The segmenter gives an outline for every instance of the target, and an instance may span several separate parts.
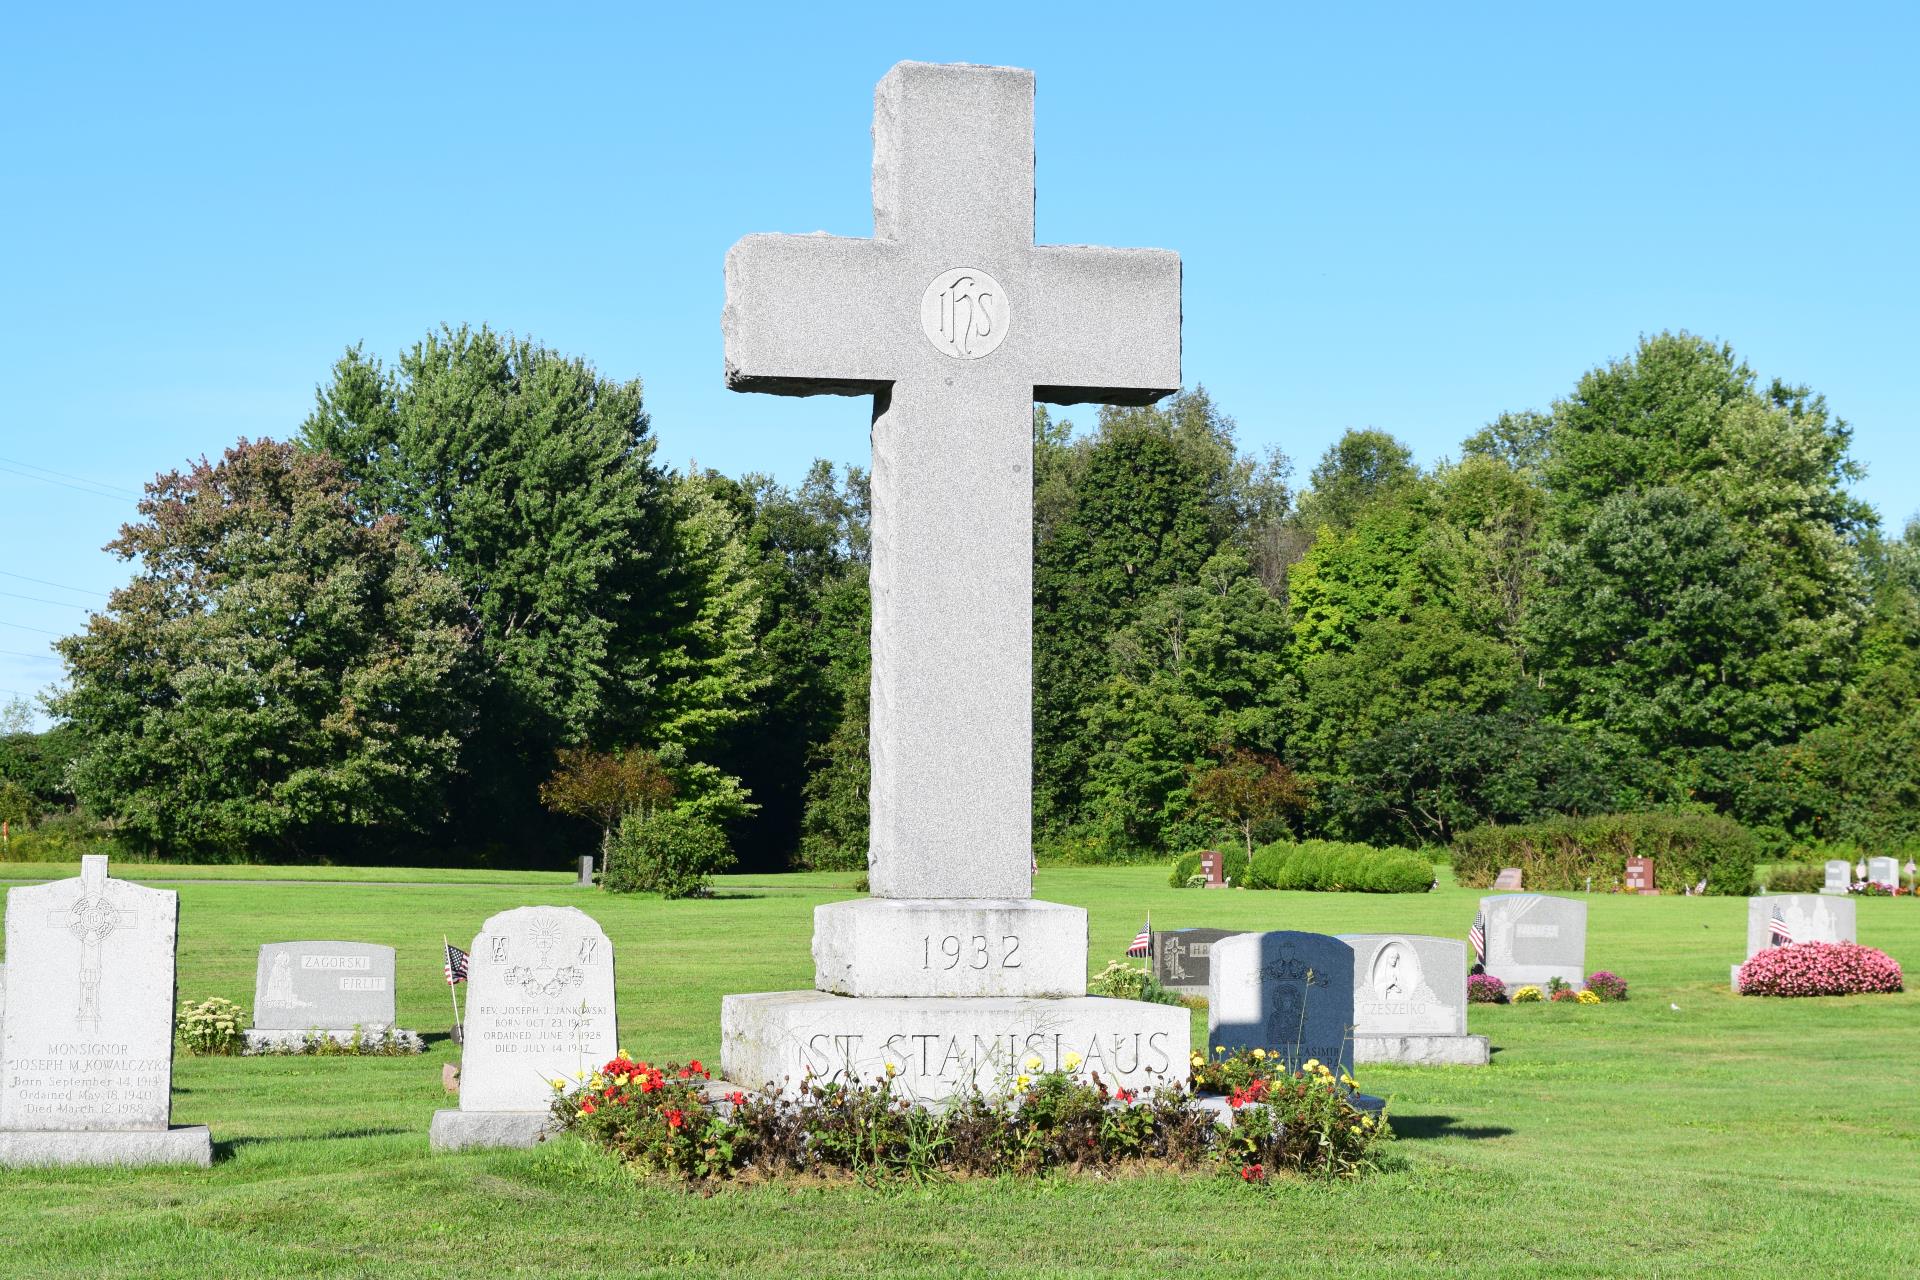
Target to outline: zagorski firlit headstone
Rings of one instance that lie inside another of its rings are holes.
[[[1034,245],[1033,74],[1016,68],[899,63],[875,91],[872,239],[750,234],[726,258],[725,379],[735,391],[872,396],[872,680],[869,870],[872,898],[823,906],[815,911],[815,991],[726,996],[722,1011],[724,1075],[748,1087],[798,1083],[804,1074],[873,1076],[893,1062],[907,1091],[929,1098],[1003,1078],[1030,1055],[1057,1067],[1071,1054],[1105,1063],[1104,1079],[1129,1086],[1186,1069],[1188,1018],[1181,1008],[1085,997],[1086,912],[1031,899],[1032,403],[1150,403],[1180,387],[1180,262],[1168,251]]]
[[[458,1109],[435,1112],[430,1141],[434,1150],[534,1145],[549,1128],[555,1079],[566,1080],[571,1088],[616,1055],[617,1047],[613,946],[598,924],[584,912],[572,907],[535,906],[512,909],[489,918],[473,941],[469,961]]]
[[[348,1044],[358,1032],[362,1040],[387,1039],[415,1049],[422,1045],[416,1033],[395,1029],[395,952],[391,946],[329,940],[263,944],[259,951],[252,1026],[245,1034],[250,1051],[297,1047],[317,1036]]]
[[[87,855],[79,877],[8,892],[6,908],[5,1020],[0,1025],[0,1164],[210,1164],[212,1143],[206,1126],[171,1126],[171,1089],[178,895],[109,878],[107,857]]]

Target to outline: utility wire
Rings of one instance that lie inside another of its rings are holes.
[[[0,621],[1,626],[53,636],[57,638],[62,637],[64,633],[12,622]]]
[[[24,467],[30,470],[92,486],[97,489],[108,490],[116,494],[138,499],[142,494],[124,487],[57,470],[21,460],[4,457],[0,457],[0,464],[6,464],[11,467]]]
[[[0,649],[0,655],[4,655],[41,660],[54,660],[58,656],[50,653],[35,653],[5,649]]]
[[[48,599],[0,590],[0,595],[38,603],[78,609],[83,611],[92,612],[89,606],[79,604]]]
[[[0,575],[40,585],[96,596],[107,597],[108,593],[86,588],[80,588],[57,582],[33,577],[8,571],[0,570]]]

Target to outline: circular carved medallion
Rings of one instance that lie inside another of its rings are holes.
[[[1011,321],[1005,291],[987,272],[971,268],[956,268],[938,275],[927,288],[922,299],[921,316],[924,333],[937,349],[957,359],[977,359],[988,355],[1002,343]]]

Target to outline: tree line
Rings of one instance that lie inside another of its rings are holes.
[[[1034,417],[1035,831],[1041,857],[1085,861],[1159,858],[1212,840],[1308,836],[1410,844],[1444,843],[1468,827],[1562,814],[1713,809],[1754,827],[1771,844],[1910,841],[1920,815],[1920,525],[1892,535],[1851,495],[1850,431],[1810,389],[1761,379],[1724,344],[1666,332],[1590,372],[1547,410],[1504,413],[1431,469],[1385,432],[1349,430],[1296,486],[1286,457],[1243,450],[1232,418],[1198,387],[1150,408],[1105,408],[1083,428],[1038,409]],[[748,867],[864,865],[867,770],[868,497],[865,471],[818,461],[799,484],[662,467],[640,387],[529,341],[467,328],[433,332],[392,364],[349,350],[288,440],[248,440],[156,481],[113,545],[133,574],[83,631],[58,643],[70,676],[49,734],[0,734],[0,806],[29,821],[66,807],[122,842],[171,856],[556,864],[606,838],[624,805],[641,802],[716,823]]]

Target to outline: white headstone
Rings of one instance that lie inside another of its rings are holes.
[[[1354,950],[1354,1063],[1392,1063],[1422,1065],[1484,1065],[1491,1059],[1488,1038],[1467,1033],[1467,946],[1461,940],[1421,935],[1357,934],[1340,936]]]
[[[1160,1064],[1183,1074],[1190,1031],[1184,1009],[1085,997],[1086,918],[1083,909],[1033,902],[1031,895],[1032,403],[1150,403],[1180,387],[1180,259],[1168,251],[1034,245],[1033,74],[1010,68],[900,63],[878,85],[874,109],[873,238],[750,234],[727,255],[724,327],[727,384],[735,390],[873,397],[869,900],[820,906],[815,928],[816,991],[726,996],[722,1011],[724,1074],[752,1089],[817,1073],[870,1073],[893,1061],[919,1096],[940,1097],[1005,1072],[1007,1054],[1032,1041],[1126,1065],[1106,1079],[1135,1085]]]
[[[9,891],[6,910],[5,1021],[0,1026],[0,1163],[86,1163],[209,1162],[210,1146],[205,1127],[170,1128],[178,895],[109,878],[107,857],[88,855],[77,878]]]
[[[1869,882],[1894,888],[1900,884],[1901,875],[1898,861],[1895,857],[1883,856],[1869,859],[1867,878]]]
[[[1855,900],[1815,894],[1790,894],[1748,898],[1747,959],[1769,946],[1811,942],[1855,942],[1857,908]]]
[[[1825,862],[1825,874],[1822,892],[1830,894],[1847,894],[1851,888],[1851,869],[1847,861],[1835,859]]]
[[[1585,985],[1585,941],[1587,906],[1583,901],[1522,892],[1481,898],[1487,943],[1485,970],[1505,982],[1509,989],[1527,985],[1545,986],[1556,977],[1575,987]]]

